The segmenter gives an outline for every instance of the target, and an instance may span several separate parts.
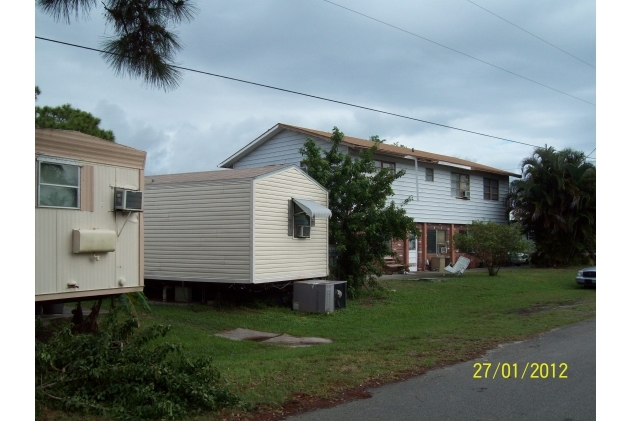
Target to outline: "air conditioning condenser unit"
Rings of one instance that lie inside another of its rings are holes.
[[[347,293],[347,285],[346,281],[307,280],[309,281],[296,281],[293,285],[293,310],[298,311],[321,313],[326,313],[341,309],[346,307]]]

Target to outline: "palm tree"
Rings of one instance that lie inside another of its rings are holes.
[[[524,231],[536,242],[536,251],[532,262],[546,266],[560,266],[575,263],[587,254],[595,260],[596,206],[596,167],[587,161],[584,153],[569,148],[560,151],[550,148],[536,148],[532,155],[522,161],[522,179],[513,181],[509,195],[509,206],[517,220],[524,226]]]
[[[175,53],[181,49],[177,36],[169,30],[170,26],[185,21],[190,22],[197,9],[192,4],[192,0],[103,0],[104,14],[107,23],[113,27],[115,35],[105,40],[102,45],[104,52],[101,54],[118,75],[127,73],[131,77],[139,77],[149,86],[153,86],[168,90],[177,87],[181,76],[177,69],[173,68]],[[97,4],[97,0],[37,0],[37,4],[43,12],[51,16],[56,20],[70,23],[72,15],[78,18],[81,11],[85,17]]]

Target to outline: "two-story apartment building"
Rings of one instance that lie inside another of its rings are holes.
[[[411,195],[413,199],[406,207],[407,214],[413,217],[422,234],[420,238],[411,238],[407,241],[393,241],[393,248],[402,260],[409,265],[411,271],[427,269],[432,257],[445,257],[447,262],[456,260],[461,252],[454,248],[452,238],[455,233],[466,230],[466,225],[475,220],[487,220],[499,223],[507,223],[504,200],[508,192],[509,176],[520,177],[520,175],[462,159],[383,143],[379,145],[375,160],[378,167],[396,170],[405,169],[407,174],[393,183],[394,199],[398,204]],[[331,148],[330,133],[288,125],[279,123],[235,153],[219,165],[224,168],[245,168],[287,163],[301,165],[303,158],[299,151],[308,137],[312,138],[322,149],[327,150]],[[361,150],[372,147],[373,141],[345,136],[339,150],[357,157]]]

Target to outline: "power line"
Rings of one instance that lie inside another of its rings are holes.
[[[498,15],[483,7],[477,4],[470,0],[465,0],[470,3],[480,8],[515,27],[538,39],[549,45],[581,62],[595,69],[595,66],[581,59],[562,49],[547,41],[519,26]]]
[[[173,68],[220,78],[280,91],[317,99],[379,113],[433,125],[451,129],[473,134],[496,139],[538,148],[538,146],[505,138],[495,136],[442,124],[420,119],[386,111],[355,104],[291,90],[245,80],[223,75],[216,74],[204,71],[178,66],[172,65]],[[115,54],[103,50],[41,37],[35,36],[36,39],[47,41],[106,54]]]
[[[557,89],[521,75],[470,55],[455,49],[439,43],[424,37],[401,28],[391,24],[354,10],[328,0],[323,0],[323,1],[351,12],[385,25],[408,34],[424,40],[462,55],[500,70],[541,86],[578,100],[595,106],[596,104]]]
[[[589,158],[591,155],[596,149],[595,147],[586,157],[587,158]]]

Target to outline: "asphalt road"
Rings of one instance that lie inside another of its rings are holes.
[[[350,402],[334,407],[287,418],[293,421],[342,420],[348,421],[407,420],[421,421],[430,420],[444,421],[455,420],[489,420],[587,421],[596,419],[596,320],[592,319],[545,333],[531,340],[504,345],[490,352],[480,359],[435,370],[409,380],[369,390],[373,394],[372,398]],[[540,377],[547,374],[547,378],[530,378],[535,373]],[[481,379],[473,379],[476,370]],[[487,373],[485,363],[491,364]],[[562,363],[568,364],[564,373]],[[502,378],[502,368],[505,375],[511,378]],[[539,369],[531,363],[540,363]],[[568,378],[559,378],[562,374]]]

